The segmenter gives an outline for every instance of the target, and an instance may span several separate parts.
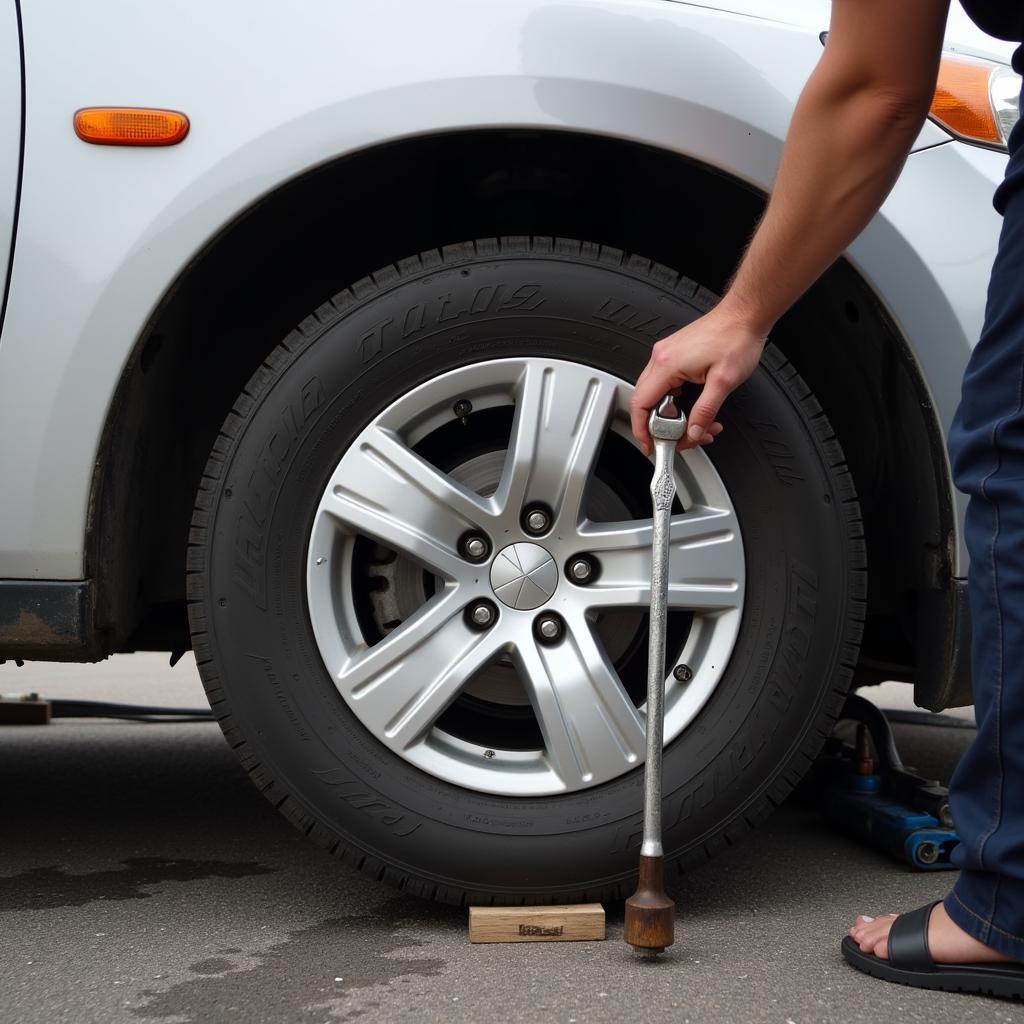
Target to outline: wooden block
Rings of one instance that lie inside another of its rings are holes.
[[[36,694],[7,698],[0,698],[0,725],[24,725],[45,724],[49,723],[51,715],[51,704],[47,701],[38,699]]]
[[[534,906],[520,907],[469,907],[469,938],[473,943],[605,940],[605,914],[601,903],[579,905]]]

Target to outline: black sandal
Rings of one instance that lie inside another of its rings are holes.
[[[1024,964],[1003,963],[948,965],[934,963],[928,945],[928,924],[932,910],[938,903],[933,903],[896,918],[889,933],[889,959],[885,960],[861,951],[856,942],[848,935],[842,941],[842,952],[847,962],[860,971],[885,980],[919,988],[988,995],[1010,999],[1024,999]]]

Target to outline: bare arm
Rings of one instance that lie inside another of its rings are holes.
[[[688,381],[704,385],[690,415],[689,437],[679,447],[710,442],[721,429],[715,418],[725,398],[753,373],[770,329],[847,247],[877,211],[892,188],[926,115],[934,92],[949,0],[833,0],[830,33],[822,58],[800,96],[783,152],[776,183],[768,208],[722,301],[706,316],[655,344],[650,362],[638,380],[631,406],[633,432],[647,452],[651,451],[646,422],[651,408],[668,392]]]

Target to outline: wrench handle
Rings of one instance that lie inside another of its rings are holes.
[[[645,804],[642,857],[662,857],[661,787],[664,719],[665,658],[670,519],[675,487],[672,469],[675,450],[675,441],[655,439],[655,468],[651,483],[653,512],[652,563],[650,602],[650,624],[647,693],[645,784]]]

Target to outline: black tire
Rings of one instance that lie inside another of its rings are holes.
[[[313,512],[335,462],[365,424],[397,395],[443,371],[490,357],[526,354],[574,359],[635,380],[656,338],[706,312],[715,296],[667,268],[607,247],[567,240],[509,238],[462,244],[412,257],[358,282],[315,311],[261,364],[225,422],[205,469],[194,512],[188,557],[188,594],[193,643],[207,693],[229,742],[260,789],[295,825],[328,850],[378,879],[443,902],[556,902],[623,898],[633,887],[641,829],[642,773],[639,769],[592,790],[553,797],[513,800],[470,791],[433,778],[391,753],[351,714],[321,662],[306,608],[303,567]],[[757,372],[723,409],[724,433],[708,451],[740,516],[748,573],[742,628],[726,674],[698,718],[666,749],[664,819],[669,875],[715,854],[762,822],[803,776],[832,727],[850,683],[862,631],[866,582],[862,524],[849,472],[827,419],[792,365],[770,345]],[[482,281],[503,284],[505,299],[482,314],[469,311]],[[408,318],[419,302],[429,315]]]

